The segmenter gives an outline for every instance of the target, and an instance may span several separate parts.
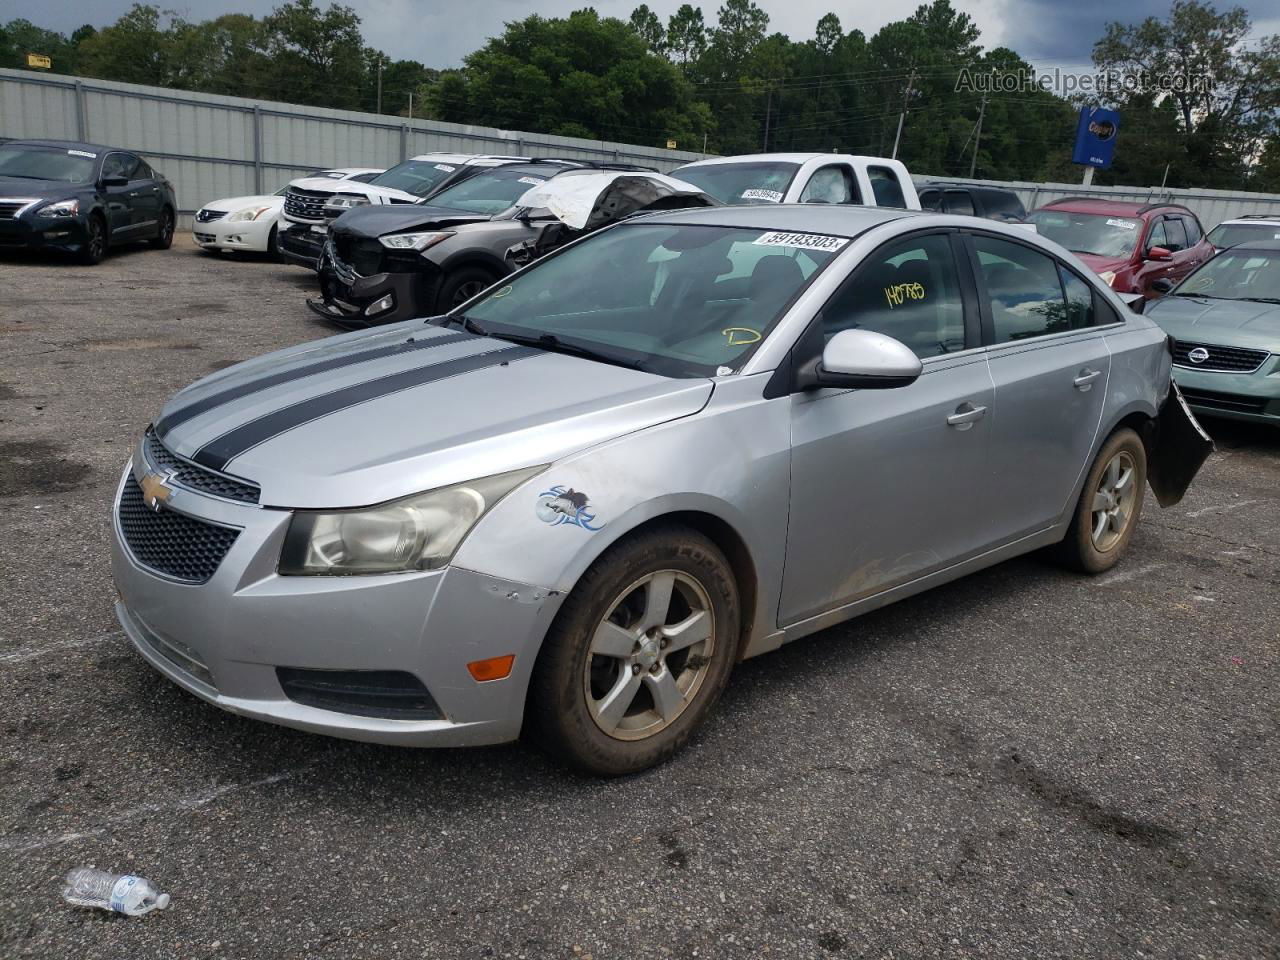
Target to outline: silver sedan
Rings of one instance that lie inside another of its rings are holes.
[[[1127,307],[1069,252],[1033,234],[985,220],[853,207],[768,205],[665,213],[629,220],[570,245],[484,292],[452,314],[302,345],[227,369],[178,392],[146,431],[121,479],[115,502],[113,563],[120,621],[143,657],[182,688],[232,712],[297,728],[361,740],[421,746],[500,743],[526,732],[566,762],[601,775],[632,773],[672,756],[708,714],[738,661],[1024,552],[1047,547],[1074,569],[1095,574],[1118,562],[1135,531],[1148,482],[1163,503],[1177,502],[1207,453],[1207,443],[1172,389],[1166,336]]]

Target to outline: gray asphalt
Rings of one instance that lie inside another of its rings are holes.
[[[1072,576],[1035,557],[1019,559],[741,665],[707,729],[668,766],[624,781],[600,782],[569,775],[525,745],[470,751],[411,751],[330,741],[226,715],[180,691],[134,656],[113,622],[107,544],[110,492],[132,444],[168,393],[231,362],[326,333],[305,311],[311,278],[296,267],[207,257],[181,241],[169,252],[122,252],[95,269],[25,258],[0,261],[0,957],[75,958],[783,958],[1280,958],[1280,763],[1276,679],[1280,653],[1280,432],[1209,422],[1220,446],[1183,504],[1163,511],[1149,501],[1129,558],[1100,579]],[[60,877],[84,864],[146,875],[173,895],[169,911],[130,920],[61,903]]]

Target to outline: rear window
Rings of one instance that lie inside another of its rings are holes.
[[[799,164],[777,161],[757,161],[759,162],[717,163],[682,167],[673,172],[672,176],[694,185],[724,203],[738,205],[782,202],[799,168]]]
[[[882,207],[905,209],[907,205],[899,180],[895,172],[887,168],[872,166],[867,170],[876,204]]]

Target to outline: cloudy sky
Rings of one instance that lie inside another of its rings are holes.
[[[592,4],[587,0],[487,0],[474,4],[458,0],[344,0],[362,16],[365,41],[397,58],[417,59],[431,66],[456,66],[462,57],[502,30],[503,22],[520,19],[534,12],[556,17]],[[1121,18],[1133,21],[1149,15],[1167,14],[1171,0],[1072,0],[954,0],[956,6],[973,17],[981,29],[984,47],[1009,46],[1037,66],[1088,64],[1090,48],[1108,20]],[[771,28],[799,40],[811,38],[818,18],[834,9],[846,30],[859,28],[869,35],[885,23],[911,14],[920,0],[884,0],[878,3],[840,3],[835,0],[756,0],[771,17]],[[131,6],[131,0],[0,0],[0,22],[20,16],[40,25],[66,32],[86,22],[99,26],[110,23]],[[262,15],[278,4],[278,0],[155,0],[156,5],[198,20],[233,11]],[[1280,0],[1243,0],[1261,33],[1280,32]],[[604,15],[626,17],[641,0],[598,0],[593,5]],[[665,20],[684,0],[648,0],[649,5]],[[701,6],[709,23],[720,0],[690,1]]]

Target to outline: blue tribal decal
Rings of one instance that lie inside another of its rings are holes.
[[[539,519],[553,526],[572,524],[591,531],[599,531],[605,524],[593,525],[596,515],[588,510],[589,497],[584,493],[560,486],[554,486],[538,496],[535,511]]]

